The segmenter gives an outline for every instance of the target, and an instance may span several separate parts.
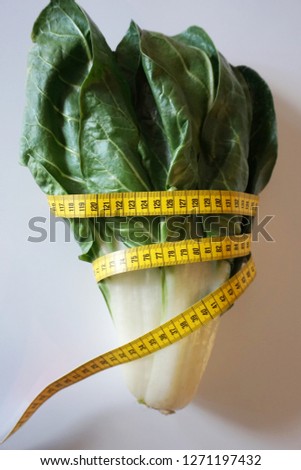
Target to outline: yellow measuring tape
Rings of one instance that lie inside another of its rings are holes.
[[[160,243],[116,251],[98,258],[92,263],[96,280],[98,282],[110,276],[126,272],[150,268],[208,261],[239,257],[248,255],[250,252],[250,247],[251,239],[249,234],[239,236],[206,238]]]
[[[18,430],[35,412],[42,404],[59,391],[96,373],[118,365],[139,359],[166,347],[197,330],[211,320],[228,310],[245,290],[255,277],[256,272],[253,260],[250,256],[248,261],[243,266],[240,271],[214,291],[172,319],[130,342],[93,359],[73,370],[49,385],[32,401],[14,427],[5,438],[6,439]],[[134,270],[188,263],[246,256],[250,254],[250,235],[224,237],[170,242],[144,246],[114,252],[96,259],[93,263],[94,272],[97,282],[109,276]],[[229,213],[228,208],[237,209],[237,203],[240,208],[239,214],[253,214],[258,203],[258,196],[219,191],[183,191],[181,192],[167,192],[155,193],[167,195],[173,202],[174,214],[179,214],[178,200],[179,193],[185,193],[186,201],[186,211],[191,208],[191,197],[198,194],[199,200],[206,195],[210,200],[211,211],[225,212]],[[91,211],[91,195],[48,196],[50,206],[57,216],[72,217],[69,215],[71,200],[73,217],[78,217],[78,210],[80,202],[85,203],[85,217],[96,217]],[[97,195],[97,218],[103,213],[103,205],[99,205],[99,200],[103,202],[110,200],[112,205],[106,216],[116,216],[116,201],[123,201],[122,217],[127,214],[128,202],[124,203],[126,193],[107,195]],[[137,207],[141,208],[141,197],[145,197],[145,193],[130,193],[130,198],[134,197]],[[161,204],[160,212],[155,214],[151,210],[143,215],[164,215],[166,206]],[[148,201],[154,201],[152,193],[148,193]],[[222,203],[217,202],[217,196]],[[141,215],[136,210],[135,215]]]
[[[90,194],[64,195],[52,195],[48,196],[48,201],[53,214],[60,217],[73,218],[79,218],[129,216],[153,216],[199,214],[225,214],[254,215],[258,204],[258,196],[251,194],[238,192],[211,190],[185,190],[181,191],[128,192],[124,193]]]

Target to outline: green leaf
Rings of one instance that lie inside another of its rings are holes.
[[[191,26],[183,32],[177,35],[173,36],[174,39],[188,46],[197,48],[204,52],[210,60],[212,67],[213,71],[214,81],[215,90],[214,95],[216,94],[216,88],[218,87],[219,75],[219,66],[220,68],[219,59],[219,54],[212,40],[206,32],[201,28],[197,26]]]
[[[170,37],[157,33],[142,31],[141,36],[141,48],[143,68],[154,97],[157,109],[161,119],[163,131],[167,140],[169,150],[168,161],[164,164],[168,169],[166,184],[166,189],[190,189],[198,187],[198,158],[200,151],[199,136],[204,119],[213,99],[213,76],[211,64],[206,54],[202,51],[181,43]]]
[[[46,193],[60,193],[85,192],[86,186],[81,169],[80,150],[78,140],[80,129],[80,110],[78,105],[80,93],[80,86],[90,68],[90,48],[88,34],[88,25],[80,15],[79,23],[77,12],[78,8],[75,4],[64,1],[56,1],[47,7],[41,14],[34,26],[32,36],[34,44],[29,56],[29,67],[27,85],[27,104],[25,112],[24,127],[21,144],[22,152],[21,162],[28,165],[35,173],[35,177],[38,183]],[[68,10],[64,11],[66,5]]]
[[[219,57],[219,76],[218,87],[214,103],[207,116],[203,127],[201,136],[202,148],[202,157],[200,158],[199,175],[200,187],[203,189],[219,189],[245,191],[247,186],[249,174],[248,158],[249,148],[249,140],[251,124],[251,106],[246,89],[242,85],[237,78],[231,67],[221,54]]]
[[[231,67],[226,60],[218,51],[206,32],[200,28],[194,26],[175,37],[181,42],[190,44],[201,51],[205,51],[211,61],[214,75],[214,100],[206,116],[200,137],[201,153],[199,160],[199,189],[227,189],[244,191],[246,187],[248,178],[248,152],[251,112],[247,91],[237,78]]]
[[[257,72],[245,66],[240,66],[236,68],[241,74],[245,80],[249,89],[252,107],[252,121],[250,137],[248,165],[249,163],[249,179],[247,189],[248,192],[256,194],[260,193],[264,188],[270,179],[277,157],[277,134],[276,117],[274,107],[272,94],[266,82],[261,78]]]
[[[81,93],[81,122],[80,147],[83,163],[82,167],[85,178],[89,181],[89,190],[106,192],[119,191],[146,191],[150,189],[149,179],[143,167],[138,148],[140,138],[135,116],[130,97],[129,90],[117,66],[115,58],[104,39],[93,23],[90,24],[90,32],[93,49],[93,62],[89,73],[82,86]]]
[[[27,83],[27,102],[21,146],[21,162],[29,167],[36,181],[45,193],[53,194],[148,190],[150,186],[147,174],[142,165],[138,149],[140,137],[127,85],[118,69],[113,53],[94,24],[88,17],[75,3],[64,0],[57,0],[50,3],[42,12],[34,25],[32,36],[34,44],[29,56],[29,67]],[[98,221],[98,230],[101,236],[99,241],[92,220],[72,221],[72,226],[82,247],[84,256],[91,260],[100,253],[106,231],[104,221]]]
[[[137,25],[132,21],[130,26],[126,34],[116,49],[116,55],[117,61],[131,88],[134,106],[136,113],[140,131],[140,136],[139,149],[143,162],[143,164],[149,175],[153,190],[165,190],[169,164],[171,158],[170,151],[164,130],[161,117],[158,111],[154,97],[141,63],[140,36],[141,31]]]
[[[27,101],[22,148],[22,162],[27,164],[30,159],[34,159],[56,180],[66,192],[120,191],[145,190],[149,189],[148,177],[143,168],[138,150],[139,134],[130,100],[129,90],[119,71],[113,54],[102,35],[91,20],[87,16],[75,3],[64,0],[55,0],[43,11],[34,26],[33,33],[34,46],[29,57],[29,72],[27,86]],[[38,180],[43,190],[43,176]]]
[[[117,47],[115,52],[116,60],[120,68],[126,79],[129,84],[134,102],[136,102],[136,84],[137,74],[139,69],[141,65],[140,42],[140,30],[138,25],[133,21],[131,21],[130,25],[125,35],[120,42]]]

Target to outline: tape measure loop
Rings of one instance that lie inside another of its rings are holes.
[[[184,264],[235,258],[245,256],[250,254],[250,246],[251,238],[250,234],[237,235],[238,236],[191,239],[174,242],[166,242],[119,250],[100,257],[93,261],[93,265],[94,275],[97,282],[114,275],[138,270]]]
[[[53,215],[66,218],[87,218],[110,217],[139,216],[161,216],[197,214],[232,214],[252,216],[255,214],[259,199],[257,195],[234,191],[214,190],[184,190],[182,191],[127,192],[121,193],[87,194],[79,194],[47,195],[48,202]]]

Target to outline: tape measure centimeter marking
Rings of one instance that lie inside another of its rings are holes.
[[[17,431],[21,426],[27,422],[40,406],[56,393],[65,388],[89,377],[96,373],[112,367],[130,362],[146,356],[166,347],[167,346],[176,342],[192,333],[216,317],[227,311],[242,294],[253,280],[256,274],[255,266],[251,257],[248,262],[243,266],[241,270],[218,288],[180,314],[160,326],[122,346],[116,348],[87,362],[48,385],[32,402],[27,408],[17,423],[4,440],[5,440]]]
[[[168,266],[225,259],[245,256],[250,253],[251,237],[249,234],[238,236],[205,238],[184,240],[176,242],[164,242],[116,251],[100,257],[93,261],[94,276],[98,282],[110,276],[127,272],[150,268]]]
[[[199,214],[222,214],[255,215],[256,209],[258,205],[258,196],[246,193],[231,191],[203,190],[184,190],[182,191],[128,192],[124,193],[90,194],[58,195],[51,195],[47,196],[48,202],[52,212],[55,216],[69,218],[123,217],[126,216],[151,216]]]

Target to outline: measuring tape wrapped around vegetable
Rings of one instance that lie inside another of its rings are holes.
[[[249,260],[251,223],[257,204],[257,195],[268,182],[276,159],[277,145],[273,100],[268,87],[256,72],[246,67],[232,67],[218,51],[204,30],[195,26],[174,37],[142,30],[133,22],[115,52],[111,50],[97,27],[73,0],[53,0],[40,15],[33,28],[34,45],[30,53],[27,99],[22,147],[22,163],[28,166],[38,184],[47,195],[53,212],[68,219],[82,250],[81,259],[92,263],[98,284],[106,300],[121,342],[130,344],[80,369],[51,385],[23,418],[23,423],[40,404],[61,388],[116,363],[127,363],[123,367],[128,387],[140,402],[167,414],[184,406],[192,399],[205,368],[212,349],[221,313],[228,309],[253,278],[255,272],[253,262]],[[170,320],[183,312],[184,317]]]

